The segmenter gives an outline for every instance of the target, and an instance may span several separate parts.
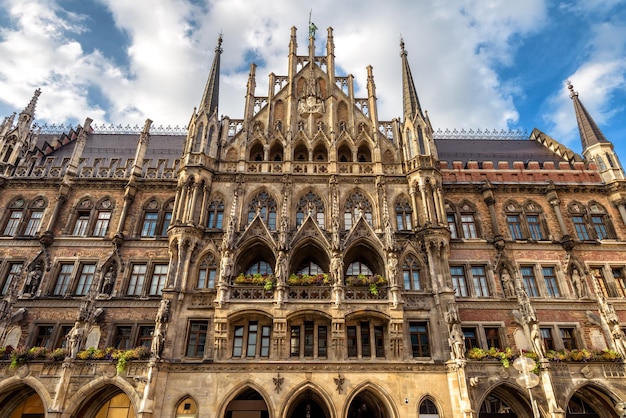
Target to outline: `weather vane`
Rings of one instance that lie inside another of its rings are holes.
[[[312,21],[311,18],[312,13],[312,9],[310,10],[309,19],[309,37],[315,38],[315,33],[318,28],[317,27]]]

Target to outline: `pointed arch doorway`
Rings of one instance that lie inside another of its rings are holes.
[[[356,395],[352,400],[349,407],[347,418],[387,418],[386,412],[383,406],[382,400],[369,390],[365,390]]]
[[[292,404],[288,411],[287,418],[330,418],[330,414],[321,398],[314,392],[308,389],[307,391],[299,395],[295,401]]]
[[[261,395],[255,389],[247,388],[240,393],[236,398],[230,401],[226,409],[225,418],[269,418],[269,414],[267,404]]]

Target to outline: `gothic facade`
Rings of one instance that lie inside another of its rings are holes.
[[[292,27],[286,76],[270,74],[267,96],[256,95],[256,66],[251,64],[242,120],[218,116],[221,36],[204,92],[185,132],[154,128],[148,119],[142,129],[97,127],[88,117],[82,126],[68,130],[36,127],[34,120],[39,89],[21,114],[6,117],[0,129],[0,412],[7,417],[217,417],[236,418],[553,417],[620,417],[626,407],[626,342],[622,326],[626,324],[626,180],[615,151],[569,85],[583,150],[581,156],[536,128],[528,137],[498,132],[434,130],[418,99],[405,46],[401,42],[402,118],[379,121],[373,67],[367,67],[367,98],[355,97],[353,76],[336,75],[333,29],[327,29],[325,55],[315,55],[315,27],[309,34],[307,55],[297,55],[296,29]],[[531,358],[530,366],[521,366],[516,359]]]

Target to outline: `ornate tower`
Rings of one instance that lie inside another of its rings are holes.
[[[0,127],[0,172],[5,173],[7,168],[14,167],[18,163],[30,146],[33,136],[31,129],[35,113],[35,109],[39,95],[41,94],[41,90],[37,89],[28,105],[19,115],[17,125],[13,126],[15,113],[7,118]]]

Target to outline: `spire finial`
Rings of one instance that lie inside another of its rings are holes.
[[[567,86],[570,92],[569,96],[573,99],[573,98],[578,96],[578,92],[574,91],[574,87],[570,80],[566,80]]]
[[[400,36],[400,41],[401,55],[406,55],[405,45],[404,40],[401,34]]]
[[[310,10],[309,19],[309,37],[315,39],[315,33],[318,28],[317,27],[312,21],[311,18],[312,13],[312,9]]]
[[[33,96],[31,100],[22,113],[25,113],[34,116],[35,109],[39,95],[41,94],[41,89],[37,88],[35,91]]]

